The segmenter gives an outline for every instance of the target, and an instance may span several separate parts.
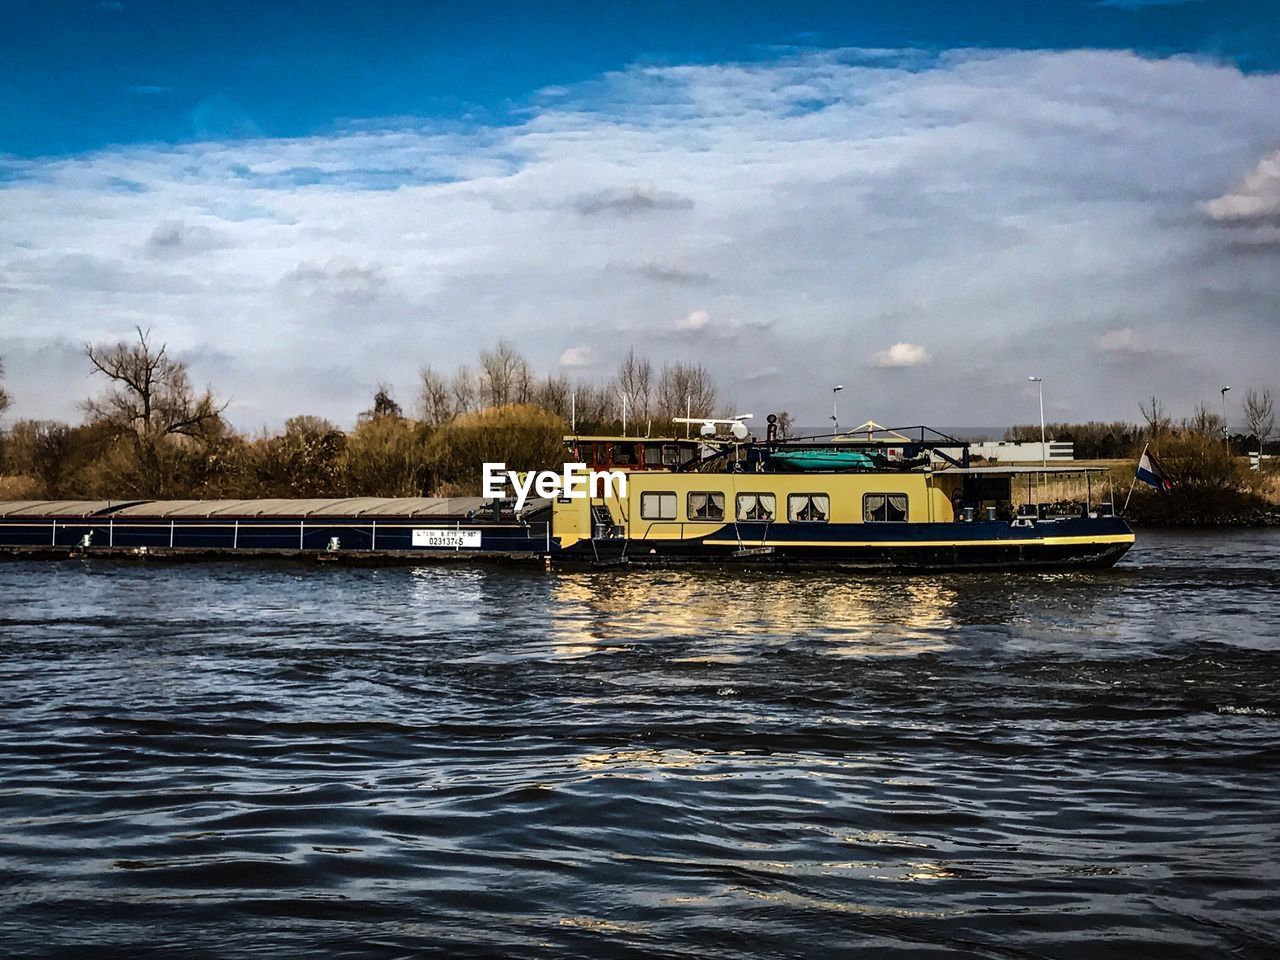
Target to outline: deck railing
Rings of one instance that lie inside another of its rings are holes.
[[[250,549],[307,552],[422,552],[463,551],[463,547],[415,547],[412,543],[412,530],[481,531],[481,551],[527,552],[540,549],[550,552],[553,544],[550,521],[486,525],[456,521],[449,523],[419,523],[402,519],[336,523],[316,517],[267,521],[242,518],[186,520],[156,518],[121,521],[113,517],[55,517],[0,521],[0,546],[46,546],[56,548],[136,548],[229,550]]]

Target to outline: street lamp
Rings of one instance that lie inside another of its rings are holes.
[[[838,430],[837,394],[844,389],[844,385],[840,384],[833,387],[832,391],[833,395],[833,413],[831,417],[833,424],[833,437]]]
[[[1232,388],[1229,386],[1223,386],[1220,390],[1222,400],[1223,422],[1224,444],[1229,455],[1230,454],[1229,433],[1227,422],[1226,393]]]
[[[1028,381],[1036,383],[1038,387],[1039,399],[1042,455],[1042,468],[1047,470],[1047,449],[1045,433],[1045,425],[1043,399],[1043,391],[1042,378],[1038,376],[1028,376]]]

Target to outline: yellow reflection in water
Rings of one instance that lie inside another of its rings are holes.
[[[580,756],[577,760],[578,766],[585,770],[599,770],[614,766],[650,766],[658,768],[691,768],[704,761],[705,756],[682,750],[632,749],[624,749]],[[737,754],[719,754],[720,757]]]
[[[897,879],[916,881],[931,880],[960,879],[969,876],[966,872],[952,868],[940,863],[931,862],[913,863],[909,865],[909,869],[899,875]]]
[[[676,638],[691,640],[690,649],[679,659],[694,662],[733,662],[758,656],[758,650],[742,650],[741,643],[783,645],[800,640],[826,643],[825,653],[855,657],[912,655],[948,649],[945,632],[955,621],[956,590],[943,580],[922,578],[848,578],[757,574],[736,576],[715,572],[662,571],[613,575],[560,574],[553,585],[551,635],[557,655],[575,656],[615,649],[620,645]]]
[[[819,912],[912,918],[943,918],[961,912],[953,910],[912,909],[880,904],[870,904],[824,899],[783,891],[772,891],[742,890],[745,896],[795,908]]]
[[[634,922],[620,921],[614,921],[591,917],[567,917],[560,917],[559,922],[561,926],[575,927],[595,932],[608,933],[624,933],[633,934],[646,932],[649,928],[646,924]]]

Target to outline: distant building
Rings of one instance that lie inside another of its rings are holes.
[[[1074,461],[1074,444],[1070,441],[1050,441],[1044,444],[1036,442],[990,441],[972,443],[969,448],[971,458],[981,458],[989,462],[1010,463],[1032,463]],[[959,455],[959,449],[945,451],[955,456]]]

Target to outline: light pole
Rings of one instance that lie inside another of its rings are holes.
[[[844,384],[834,386],[832,390],[833,396],[833,413],[831,417],[833,424],[833,437],[838,431],[837,393],[844,389]]]
[[[1038,376],[1028,376],[1028,381],[1036,383],[1038,387],[1039,397],[1040,422],[1041,434],[1042,460],[1042,468],[1047,470],[1047,449],[1045,433],[1045,425],[1043,399],[1043,389],[1042,378]]]
[[[1222,401],[1223,421],[1224,445],[1229,457],[1230,454],[1229,433],[1227,422],[1226,393],[1232,388],[1229,386],[1223,386],[1220,391]]]

